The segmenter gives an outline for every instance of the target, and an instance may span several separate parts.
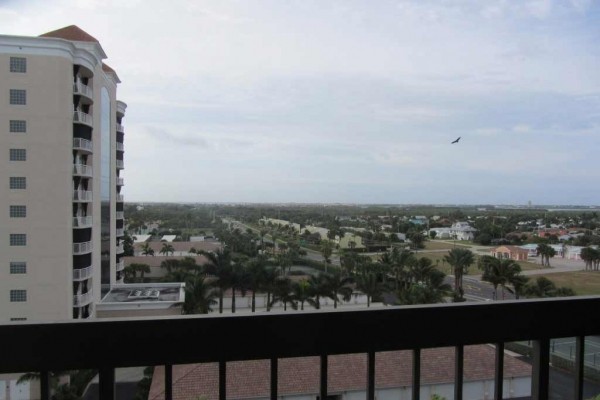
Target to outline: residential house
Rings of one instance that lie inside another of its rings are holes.
[[[500,259],[511,259],[517,261],[526,261],[529,255],[529,251],[520,247],[515,246],[503,245],[505,246],[500,246],[491,250],[490,252],[493,257]]]

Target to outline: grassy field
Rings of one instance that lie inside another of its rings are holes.
[[[424,242],[425,248],[425,250],[435,250],[452,249],[454,246],[454,244],[449,242],[444,242],[433,240],[429,240]],[[468,246],[465,246],[461,244],[457,240],[455,247],[458,248],[468,248]]]
[[[550,280],[555,283],[556,286],[563,286],[572,288],[578,295],[600,295],[600,272],[596,272],[576,271],[577,272],[554,273],[543,275]],[[530,276],[532,280],[541,275]]]

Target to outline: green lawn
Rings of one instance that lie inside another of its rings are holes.
[[[559,287],[563,286],[571,288],[579,295],[600,295],[600,272],[576,271],[577,272],[550,273],[542,276],[544,276],[553,282]],[[537,275],[529,277],[533,280],[537,277],[543,275]]]

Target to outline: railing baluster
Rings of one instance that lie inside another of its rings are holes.
[[[49,400],[50,398],[49,371],[40,371],[40,389],[41,391],[40,396],[41,400]]]
[[[455,373],[454,396],[454,400],[462,400],[463,396],[463,389],[464,355],[464,345],[457,345],[455,348]]]
[[[420,369],[421,353],[421,349],[413,349],[413,374],[412,381],[413,379],[412,386],[412,400],[420,400]]]
[[[224,361],[219,361],[219,399],[222,400],[226,400],[226,362]]]
[[[534,340],[532,344],[533,356],[532,389],[531,391],[533,400],[547,400],[549,393],[549,339],[545,338],[546,339]]]
[[[367,370],[367,380],[368,384],[367,393],[367,400],[375,400],[375,352],[371,351],[367,353],[367,358],[368,363]]]
[[[116,400],[115,389],[115,369],[111,367],[104,367],[99,370],[99,398],[103,400]]]
[[[584,359],[585,355],[584,351],[585,341],[585,336],[577,336],[576,339],[576,343],[574,379],[574,400],[583,400],[584,373]]]
[[[495,362],[495,385],[494,398],[497,400],[502,400],[503,396],[503,380],[504,358],[504,343],[496,343]]]
[[[326,354],[322,354],[320,357],[320,399],[325,400],[327,397],[327,388],[328,366],[328,358]]]
[[[165,372],[165,400],[172,400],[172,372],[173,368],[172,364],[167,364],[164,366]]]
[[[277,400],[278,392],[278,359],[274,356],[271,360],[270,365],[271,369],[270,380],[270,389],[271,387],[270,394],[270,398],[273,400]]]

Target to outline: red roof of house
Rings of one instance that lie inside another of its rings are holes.
[[[227,399],[267,398],[270,392],[270,364],[268,360],[227,362]],[[177,400],[188,400],[203,395],[208,400],[218,399],[218,363],[213,363],[178,365],[173,367],[173,398]],[[283,396],[297,394],[319,394],[320,357],[301,357],[295,358],[278,359],[278,395]],[[335,394],[344,391],[365,391],[367,386],[367,354],[346,354],[328,356],[328,391]],[[407,351],[377,352],[375,366],[376,388],[392,388],[412,385],[412,351]],[[423,385],[454,382],[454,348],[434,348],[421,351],[421,381]],[[477,345],[464,347],[464,382],[494,379],[494,348],[486,345]],[[523,377],[531,375],[531,365],[512,357],[505,356],[504,377]],[[155,368],[149,396],[150,400],[164,399],[164,368],[159,366]]]
[[[75,25],[71,25],[63,28],[42,34],[40,37],[47,37],[58,38],[73,41],[93,42],[100,43],[97,39],[87,33],[77,26]]]

